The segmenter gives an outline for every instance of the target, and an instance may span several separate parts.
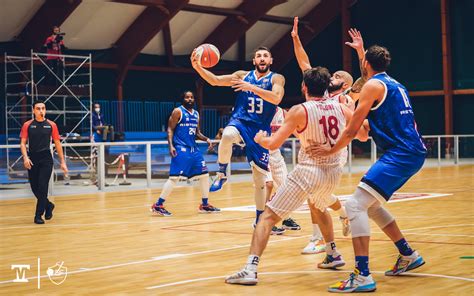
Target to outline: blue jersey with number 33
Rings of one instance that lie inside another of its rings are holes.
[[[193,109],[192,112],[190,112],[182,106],[178,107],[181,111],[181,118],[176,127],[174,131],[173,140],[173,145],[177,146],[194,147],[196,146],[196,130],[198,126],[199,119],[199,115],[197,111]]]
[[[259,126],[263,130],[270,131],[270,124],[276,111],[277,106],[264,100],[252,92],[243,91],[238,93],[233,113],[231,119],[237,119],[244,122],[249,122]],[[272,91],[272,78],[274,74],[272,71],[258,80],[254,71],[250,71],[244,78],[243,80],[266,90]]]
[[[401,84],[383,72],[373,76],[370,80],[376,80],[383,84],[385,89],[384,97],[378,105],[372,108],[367,118],[370,126],[370,134],[377,145],[386,151],[395,148],[399,148],[411,153],[423,155],[426,153],[426,149],[416,128],[415,117],[410,102],[407,89]]]

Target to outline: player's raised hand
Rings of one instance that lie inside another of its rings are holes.
[[[311,145],[306,148],[305,151],[307,154],[314,158],[327,156],[331,154],[330,151],[330,146],[328,142],[322,144],[314,141],[310,141]]]
[[[241,79],[237,79],[233,78],[231,81],[232,85],[231,87],[233,88],[235,92],[242,91],[248,91],[252,92],[255,86],[249,83],[244,81]]]
[[[358,51],[361,50],[363,51],[364,49],[363,39],[361,35],[360,31],[354,28],[351,28],[348,32],[352,40],[352,42],[345,42],[345,44],[349,46]]]
[[[268,133],[265,131],[261,130],[255,135],[254,140],[258,145],[260,143],[262,139],[268,136]]]
[[[295,18],[294,16],[294,21],[293,30],[292,28],[291,34],[292,38],[298,37],[298,20],[299,20],[297,16]]]
[[[193,68],[200,67],[201,67],[201,61],[199,53],[198,55],[196,49],[194,49],[190,57],[191,63]]]

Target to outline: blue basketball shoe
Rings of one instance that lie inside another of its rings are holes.
[[[211,186],[209,191],[212,192],[216,192],[222,189],[223,185],[227,182],[227,177],[224,173],[218,172],[217,171],[216,177]]]

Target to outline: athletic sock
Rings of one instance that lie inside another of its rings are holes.
[[[315,241],[316,239],[320,239],[321,241],[322,237],[322,234],[318,224],[312,224],[313,230],[313,235],[310,240]]]
[[[228,164],[225,164],[219,163],[219,170],[218,170],[219,172],[224,174],[224,176],[226,176],[227,170],[227,168]]]
[[[405,256],[409,256],[413,254],[414,251],[411,248],[405,238],[403,238],[396,242],[395,243],[396,247],[397,247],[401,255]]]
[[[248,258],[247,263],[245,267],[245,269],[253,271],[257,271],[257,269],[259,262],[259,256],[255,255],[249,255]]]
[[[264,212],[261,210],[256,210],[256,214],[255,225],[258,223],[260,215]]]
[[[202,204],[203,206],[207,206],[208,204],[208,198],[202,198]]]
[[[166,200],[160,197],[156,203],[156,206],[162,206],[165,201]]]
[[[327,255],[329,255],[333,257],[338,257],[336,256],[335,256],[337,252],[336,249],[336,245],[334,241],[330,241],[332,242],[326,242],[326,251]]]
[[[369,262],[368,256],[355,256],[355,259],[356,267],[359,271],[362,276],[368,276],[370,273],[368,265],[368,260]]]

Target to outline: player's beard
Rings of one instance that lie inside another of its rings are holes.
[[[193,109],[194,105],[194,102],[190,103],[192,102],[183,102],[183,106],[187,109]]]
[[[269,70],[270,66],[269,64],[266,64],[264,68],[262,69],[261,70],[260,65],[256,65],[255,67],[256,71],[258,71],[260,73],[265,73]]]
[[[329,93],[331,93],[339,90],[342,89],[344,82],[341,82],[339,85],[335,84],[337,85],[330,83],[330,84],[327,89]]]

